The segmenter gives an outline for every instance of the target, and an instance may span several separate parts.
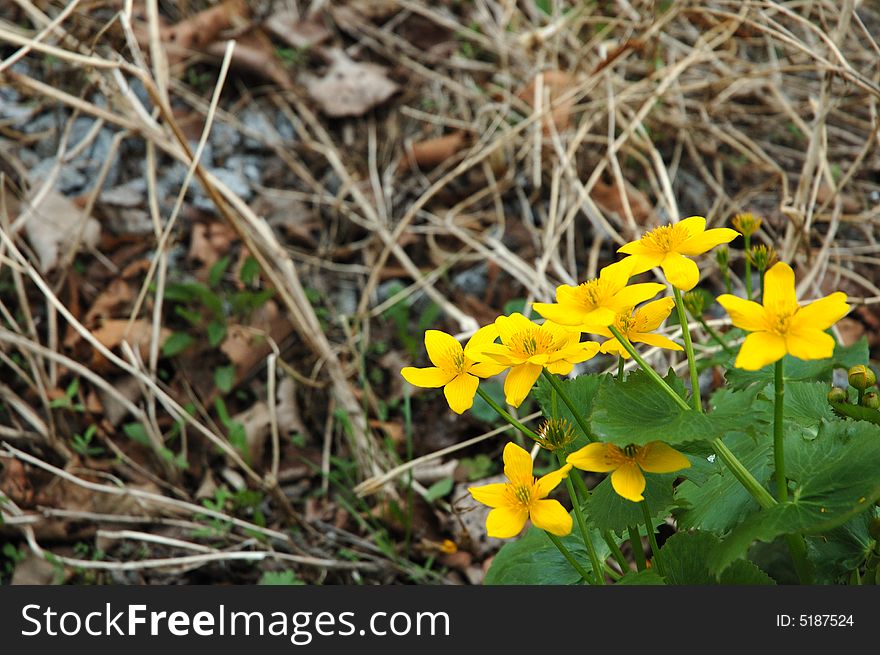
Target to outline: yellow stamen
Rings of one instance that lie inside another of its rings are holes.
[[[682,226],[678,224],[667,225],[656,228],[643,236],[641,242],[647,247],[660,252],[670,252],[674,250],[682,243],[688,239],[689,235],[686,229]]]

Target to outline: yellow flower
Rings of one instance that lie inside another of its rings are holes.
[[[544,368],[551,373],[563,375],[570,373],[574,365],[592,358],[598,352],[599,344],[591,341],[579,342],[580,334],[550,322],[538,325],[518,312],[508,316],[497,317],[495,323],[501,342],[473,346],[469,345],[465,352],[466,356],[481,362],[494,362],[510,370],[505,378],[504,389],[507,403],[517,408],[526,397]]]
[[[617,316],[613,325],[632,343],[643,343],[660,348],[681,351],[682,347],[666,337],[658,334],[652,334],[669,316],[674,306],[675,300],[669,297],[648,303],[633,312],[631,308]],[[588,330],[592,333],[610,338],[601,344],[600,352],[620,356],[628,360],[630,356],[620,343],[612,334],[608,328],[597,327]]]
[[[737,232],[728,228],[705,229],[706,219],[699,216],[692,216],[677,223],[659,227],[647,233],[640,239],[629,243],[619,248],[618,252],[630,255],[630,259],[634,259],[632,273],[637,274],[660,265],[669,283],[683,291],[689,291],[699,282],[699,270],[696,264],[687,257],[702,254],[720,244],[729,242],[738,236]]]
[[[789,354],[804,360],[823,359],[833,356],[834,339],[824,331],[848,313],[850,307],[846,302],[846,295],[839,291],[804,306],[799,305],[796,298],[794,273],[786,263],[779,262],[767,271],[764,280],[763,305],[728,294],[719,295],[718,301],[730,315],[733,325],[751,333],[746,337],[735,362],[735,367],[750,370],[757,370]]]
[[[635,503],[643,500],[642,494],[646,486],[646,482],[643,472],[654,473],[669,473],[690,467],[690,462],[679,452],[661,441],[654,441],[642,446],[632,445],[621,448],[612,444],[592,443],[569,455],[567,459],[568,463],[581,470],[597,472],[611,472],[611,484],[617,494]]]
[[[466,355],[460,343],[450,335],[438,330],[428,330],[425,334],[425,345],[430,360],[435,366],[423,368],[406,367],[401,370],[401,375],[412,385],[425,388],[434,388],[443,387],[446,398],[451,409],[459,415],[472,406],[479,382],[478,378],[485,378],[499,373],[506,368],[493,362],[477,363]],[[492,342],[497,336],[497,329],[493,324],[479,329],[471,338],[466,347],[471,348]]]
[[[487,518],[486,525],[488,537],[509,538],[517,535],[530,517],[534,526],[558,536],[564,536],[570,533],[572,528],[571,516],[558,501],[545,498],[569,473],[571,466],[567,465],[538,479],[533,476],[533,462],[527,451],[513,443],[508,443],[503,452],[504,472],[510,482],[484,485],[467,489],[475,500],[493,508]]]
[[[663,285],[656,283],[641,283],[627,286],[627,282],[633,274],[633,262],[625,260],[603,267],[598,278],[589,280],[575,287],[568,285],[560,285],[556,291],[556,303],[536,303],[532,305],[536,312],[545,318],[558,324],[573,327],[587,325],[607,326],[613,322],[617,314],[655,296],[663,289]]]

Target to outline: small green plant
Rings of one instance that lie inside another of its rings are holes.
[[[280,571],[264,571],[257,584],[260,585],[272,585],[295,586],[305,585],[305,582],[300,579],[294,571],[290,570],[284,570]]]
[[[92,443],[97,431],[97,425],[91,424],[81,434],[77,434],[72,437],[71,444],[73,450],[84,457],[92,457],[100,455],[105,452],[103,447],[92,445]]]
[[[80,384],[79,378],[75,378],[68,384],[63,396],[55,399],[50,402],[50,407],[54,409],[64,409],[80,413],[85,411],[84,405],[78,401],[78,397]]]

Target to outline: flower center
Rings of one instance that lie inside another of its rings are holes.
[[[593,279],[582,283],[577,287],[580,303],[587,309],[594,309],[602,304],[608,294],[608,283],[600,279]]]
[[[512,491],[515,498],[519,503],[525,506],[529,506],[531,502],[532,492],[532,485],[518,484],[520,485],[513,485]]]
[[[621,313],[616,316],[615,321],[616,326],[621,333],[627,336],[636,323],[636,318],[631,314],[632,310],[628,309],[625,313]]]
[[[779,335],[784,336],[788,333],[790,326],[791,319],[795,312],[780,312],[771,318],[771,325],[770,327],[771,331]]]
[[[676,224],[674,225],[668,225],[659,227],[645,234],[641,240],[642,244],[653,250],[666,253],[673,251],[686,240],[689,236],[686,229],[680,225]]]
[[[457,373],[464,373],[466,368],[465,361],[465,355],[461,349],[451,348],[447,352],[447,361],[452,363],[451,370]]]
[[[538,354],[542,354],[555,349],[553,335],[537,326],[516,333],[511,337],[509,346],[512,351],[520,356],[530,356]]]
[[[633,444],[625,446],[622,450],[625,456],[630,459],[634,459],[638,453],[639,447]]]

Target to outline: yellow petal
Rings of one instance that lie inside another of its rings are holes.
[[[666,277],[670,284],[683,291],[688,291],[695,287],[699,281],[699,270],[695,262],[682,255],[675,252],[671,252],[660,263]]]
[[[444,386],[456,376],[455,372],[434,367],[421,368],[411,367],[406,367],[401,370],[401,374],[407,382],[415,386],[425,388],[436,388]]]
[[[652,298],[665,289],[665,285],[658,283],[638,283],[626,287],[620,290],[613,298],[613,304],[616,311],[623,311],[624,309],[633,307],[643,302]]]
[[[651,332],[659,328],[662,323],[668,318],[675,304],[674,298],[667,297],[648,303],[636,310],[634,317],[638,323],[639,332]]]
[[[572,326],[581,322],[581,318],[584,313],[581,308],[572,306],[567,304],[545,303],[534,303],[532,309],[546,319],[562,325],[568,325]]]
[[[542,370],[541,366],[529,363],[524,363],[511,368],[505,379],[504,388],[507,403],[514,407],[519,407],[527,396],[534,385]]]
[[[764,307],[770,312],[777,314],[790,314],[798,309],[795,288],[795,278],[793,270],[785,262],[778,262],[765,273],[763,303]]]
[[[684,229],[688,235],[689,238],[693,238],[705,232],[706,220],[703,216],[691,216],[679,221],[678,225]]]
[[[723,294],[717,298],[718,303],[728,312],[735,327],[751,332],[767,330],[768,320],[766,311],[763,306],[755,302],[746,300],[729,294]]]
[[[638,502],[644,499],[642,493],[646,486],[646,480],[641,470],[637,464],[633,462],[627,462],[615,470],[611,475],[611,483],[616,493],[626,499],[634,502]]]
[[[619,448],[611,444],[599,443],[591,443],[567,456],[567,462],[576,468],[587,471],[598,472],[606,472],[613,471],[624,463],[625,459]]]
[[[491,343],[499,336],[497,326],[493,323],[479,328],[471,337],[468,341],[465,347],[465,351],[469,348],[477,348],[483,345]]]
[[[683,351],[682,347],[670,339],[662,335],[651,333],[638,333],[630,336],[632,342],[643,343],[652,346],[677,351]]]
[[[671,473],[691,466],[690,462],[683,454],[661,441],[655,441],[647,444],[639,449],[636,458],[637,463],[645,472],[654,473]]]
[[[557,375],[567,376],[574,369],[574,363],[570,362],[565,359],[561,359],[556,361],[548,363],[545,368],[550,373]]]
[[[496,483],[473,487],[467,489],[474,499],[483,504],[493,508],[505,506],[509,504],[509,498],[507,492],[508,484],[504,483]]]
[[[618,339],[612,337],[612,338],[602,343],[600,348],[600,352],[611,355],[623,357],[625,359],[629,359],[630,355],[617,340]]]
[[[626,259],[631,261],[633,268],[632,273],[635,275],[659,266],[666,256],[666,253],[654,250],[645,249],[645,253],[643,254],[636,252],[631,253]],[[617,251],[622,253],[622,248]]]
[[[444,394],[451,409],[456,413],[461,414],[472,407],[474,398],[479,384],[479,379],[472,375],[465,373],[457,376],[446,385],[444,389]]]
[[[495,323],[501,340],[503,344],[509,344],[512,336],[521,331],[529,329],[535,325],[521,314],[516,312],[508,316],[501,316],[496,319]]]
[[[846,303],[847,295],[841,292],[835,292],[823,298],[814,301],[798,310],[791,319],[791,326],[792,330],[811,329],[826,330],[848,313],[851,307]]]
[[[535,486],[537,498],[545,498],[554,489],[569,475],[572,465],[568,464],[538,479]]]
[[[455,357],[463,354],[463,350],[461,345],[455,338],[450,335],[438,330],[427,330],[425,333],[425,345],[429,358],[434,365],[440,368],[456,370],[457,366]]]
[[[524,527],[529,514],[528,510],[524,505],[520,508],[504,507],[496,508],[489,512],[486,523],[487,535],[494,538],[510,538],[519,534]]]
[[[505,370],[509,366],[499,363],[486,361],[471,365],[467,372],[481,378],[487,378],[498,374]]]
[[[753,332],[747,336],[741,347],[735,362],[735,367],[747,370],[757,370],[782,358],[786,353],[785,339],[777,334],[768,332]]]
[[[533,482],[533,465],[531,457],[528,452],[521,447],[510,441],[505,447],[503,452],[504,472],[507,478],[514,484],[527,484],[531,486]]]
[[[639,257],[644,256],[651,256],[656,252],[646,245],[642,239],[638,239],[630,242],[618,248],[617,252],[620,253]],[[637,260],[630,260],[630,264],[635,264]]]
[[[477,347],[473,347],[465,352],[465,356],[475,362],[488,362],[494,364],[502,364],[505,368],[519,362],[520,358],[516,358],[511,352],[509,347],[502,344],[490,343]]]
[[[828,334],[818,329],[802,329],[789,331],[785,337],[785,343],[788,353],[802,360],[809,360],[830,358],[833,354],[835,343],[833,338]]]
[[[616,293],[625,287],[630,277],[632,278],[635,261],[629,258],[625,258],[622,260],[608,265],[602,268],[599,273],[599,279],[607,283],[609,289]]]
[[[728,228],[717,228],[711,229],[689,238],[675,250],[684,255],[696,256],[702,254],[715,247],[723,243],[728,243],[740,235],[736,231]]]
[[[531,519],[534,526],[557,536],[565,536],[571,533],[572,527],[572,519],[570,515],[557,500],[538,500],[533,503],[531,507],[530,514]]]

